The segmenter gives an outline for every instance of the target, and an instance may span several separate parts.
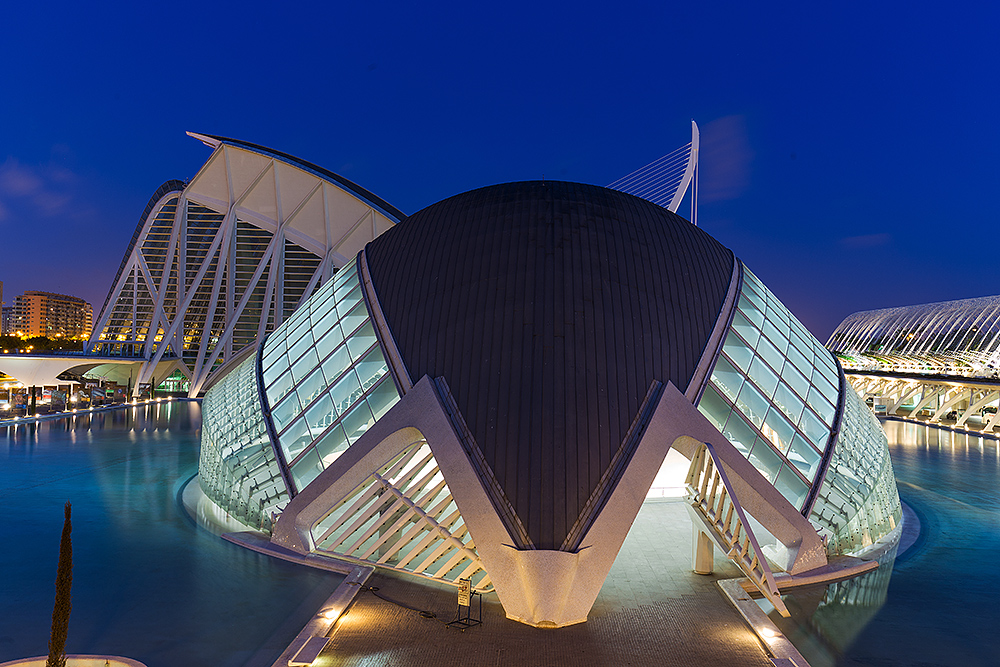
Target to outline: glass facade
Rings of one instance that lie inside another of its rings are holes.
[[[847,390],[844,416],[827,474],[818,494],[810,519],[827,539],[828,552],[832,554],[850,553],[868,546],[890,532],[900,521],[902,513],[886,437],[878,421],[867,406],[853,390]]]
[[[206,495],[235,518],[247,525],[267,532],[271,531],[271,514],[283,508],[289,499],[268,435],[257,392],[256,371],[256,356],[251,356],[225,377],[208,392],[203,401],[203,426],[199,470],[200,484]]]
[[[264,345],[263,378],[272,421],[295,488],[301,490],[336,459],[400,399],[367,310],[355,263],[341,270],[269,337]]]
[[[743,282],[736,310],[722,349],[699,404],[698,408],[729,440],[796,508],[801,509],[815,480],[834,425],[839,391],[839,372],[832,356],[751,272],[743,265]]]

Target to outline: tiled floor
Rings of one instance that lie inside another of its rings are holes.
[[[683,502],[677,500],[647,501],[640,513],[586,623],[555,630],[537,629],[506,619],[495,595],[485,596],[482,625],[461,631],[445,627],[456,613],[456,589],[405,576],[378,572],[368,583],[379,588],[378,594],[437,615],[432,620],[363,591],[339,622],[331,643],[315,665],[320,666],[382,666],[517,665],[710,666],[714,665],[771,666],[759,642],[714,584],[715,579],[739,576],[738,570],[717,553],[715,576],[699,576],[690,572],[691,526]]]

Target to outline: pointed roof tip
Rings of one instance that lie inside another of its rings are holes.
[[[203,134],[189,131],[186,131],[187,135],[200,141],[207,146],[213,149],[217,148],[222,143],[218,138]]]

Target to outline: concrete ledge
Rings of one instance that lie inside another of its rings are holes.
[[[66,667],[146,667],[139,661],[124,657],[100,655],[68,654],[66,658]],[[21,659],[0,663],[0,667],[44,667],[48,656],[41,656]]]
[[[138,401],[133,405],[131,402],[111,405],[95,408],[79,409],[75,412],[71,410],[42,415],[27,415],[22,417],[0,420],[0,427],[9,426],[25,425],[73,417],[79,417],[127,408],[135,408],[165,403],[186,401],[201,402],[202,398],[171,397],[167,399],[162,399]],[[0,667],[4,667],[4,662]]]
[[[347,577],[334,591],[317,612],[273,664],[272,667],[286,667],[295,664],[294,660],[312,640],[319,638],[328,638],[336,624],[373,573],[374,567],[354,567]],[[322,644],[320,651],[325,648],[328,642],[318,642]]]
[[[735,607],[757,636],[773,664],[794,667],[810,667],[806,660],[750,596],[741,584],[745,578],[718,581],[717,585],[731,604]]]
[[[897,415],[875,415],[879,421],[895,421],[939,429],[965,435],[975,436],[997,441],[1000,440],[1000,435],[991,430],[990,432],[966,428],[960,428],[937,422],[933,422]]]
[[[828,565],[795,575],[789,575],[785,573],[776,574],[774,577],[779,593],[805,586],[809,586],[836,582],[855,577],[878,568],[879,564],[874,560],[864,560],[850,556],[832,557]],[[742,588],[753,597],[762,597],[752,582],[745,579],[738,579]]]
[[[257,552],[266,555],[306,566],[343,574],[352,574],[358,569],[374,572],[374,567],[357,564],[317,554],[301,554],[297,552],[272,543],[265,535],[256,532],[246,531],[247,532],[225,533],[221,537],[230,542]]]

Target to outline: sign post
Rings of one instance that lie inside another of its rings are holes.
[[[458,598],[458,611],[456,620],[448,623],[448,627],[457,627],[463,630],[482,623],[482,595],[477,591],[473,590],[471,579],[459,579]],[[478,596],[478,613],[476,618],[471,617],[472,599]]]

